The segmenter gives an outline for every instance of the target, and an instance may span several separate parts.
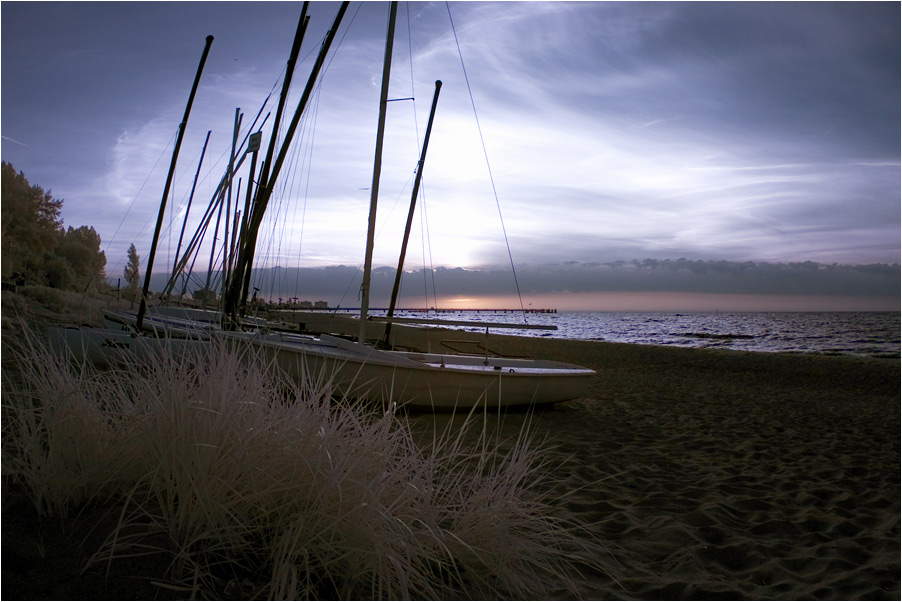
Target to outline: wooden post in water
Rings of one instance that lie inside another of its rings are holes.
[[[182,121],[179,125],[179,129],[162,197],[161,204],[151,245],[137,318],[136,329],[140,332],[143,326],[143,320],[146,310],[146,299],[149,292],[153,263],[165,212],[166,204],[187,122],[202,72],[212,43],[214,39],[213,35],[208,35],[188,100]]]

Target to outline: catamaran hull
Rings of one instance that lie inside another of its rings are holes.
[[[202,338],[183,338],[136,336],[129,331],[104,328],[72,327],[50,327],[47,332],[50,349],[57,354],[66,356],[79,363],[88,363],[101,368],[129,366],[163,357],[182,358],[207,350],[210,346],[210,341]]]
[[[491,408],[555,403],[580,397],[591,381],[594,371],[566,363],[534,360],[379,351],[366,346],[326,336],[317,338],[288,335],[245,335],[243,339],[249,342],[293,381],[331,389],[333,394],[433,410],[467,409],[476,406]]]
[[[75,359],[102,367],[133,366],[159,357],[184,362],[210,351],[216,344],[224,344],[242,352],[251,351],[245,357],[265,360],[293,382],[344,397],[436,410],[506,407],[556,403],[580,397],[596,372],[567,363],[536,360],[383,351],[327,335],[312,337],[299,335],[234,332],[208,332],[189,337],[133,335],[130,331],[98,328],[55,327],[48,330],[51,349]]]

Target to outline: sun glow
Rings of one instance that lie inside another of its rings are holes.
[[[693,293],[644,292],[588,292],[584,293],[552,293],[529,295],[522,298],[523,310],[589,311],[759,311],[899,311],[899,298],[835,296],[831,297],[817,296]],[[520,300],[514,295],[447,297],[438,299],[436,307],[444,309],[520,309]]]

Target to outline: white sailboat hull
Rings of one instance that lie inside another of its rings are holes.
[[[286,334],[221,333],[224,337],[250,342],[292,380],[307,379],[328,383],[334,393],[354,398],[363,398],[421,408],[446,410],[471,408],[475,406],[490,408],[556,403],[580,397],[594,375],[594,371],[567,363],[537,360],[383,351],[327,335],[316,337]]]
[[[335,395],[436,410],[465,409],[477,407],[491,408],[555,403],[579,397],[594,376],[594,371],[567,363],[553,361],[391,351],[384,351],[328,335],[316,337],[284,333],[238,332],[198,329],[179,329],[156,324],[157,336],[110,328],[59,327],[48,329],[52,349],[69,354],[78,361],[86,361],[98,366],[127,366],[162,357],[184,361],[210,351],[214,344],[223,343],[242,350],[254,350],[246,357],[260,357],[293,381],[328,389]]]

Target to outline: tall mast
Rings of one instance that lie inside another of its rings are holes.
[[[248,255],[243,263],[245,274],[244,298],[249,282],[251,264],[253,259],[256,236],[286,157],[301,117],[312,94],[329,49],[336,35],[342,19],[348,8],[349,2],[342,2],[331,27],[327,32],[313,66],[306,85],[287,129],[279,153],[270,165],[269,161],[264,162],[260,185],[258,188],[248,228],[248,240],[246,246],[241,249]]]
[[[278,132],[298,56],[309,21],[307,14],[309,3],[304,1],[286,67],[286,72],[282,83],[282,87],[269,143],[256,193],[259,196],[267,181],[269,168],[278,138]],[[226,323],[232,324],[237,318],[237,307],[240,302],[239,297],[242,285],[250,268],[252,257],[248,259],[248,253],[253,253],[253,247],[256,243],[256,232],[246,231],[239,243],[234,273],[223,294],[222,309]],[[248,192],[250,194],[254,184],[253,180],[249,183]],[[245,216],[246,220],[250,220],[251,216],[246,211]],[[254,152],[254,163],[256,163],[257,153]]]
[[[439,79],[435,83],[435,90],[428,121],[411,197],[410,205],[396,273],[387,317],[393,317],[399,292],[409,238],[415,213],[416,202],[424,168],[426,155],[438,100],[442,84]],[[392,323],[388,320],[383,338],[383,343],[388,346]]]
[[[231,206],[233,181],[234,180],[236,151],[237,141],[243,116],[240,112],[240,108],[236,108],[231,151],[228,169],[228,184],[226,206],[226,218],[224,234],[223,255],[223,277],[222,285],[224,293],[228,284],[229,277],[232,266],[232,245],[230,242],[230,221],[232,218]]]
[[[301,116],[312,92],[328,51],[349,3],[344,1],[340,6],[331,28],[326,34],[306,86],[287,131],[278,158],[272,160],[275,144],[275,131],[270,141],[270,146],[263,164],[260,180],[247,224],[246,239],[240,245],[235,275],[232,279],[224,306],[226,318],[234,317],[239,304],[244,302],[249,285],[257,234],[275,183]],[[305,12],[308,3],[305,3],[302,15],[303,26],[299,22],[299,27],[289,60],[286,73],[287,82],[283,81],[283,97],[287,95],[287,90],[294,67],[306,24]],[[277,116],[275,128],[281,119]],[[284,107],[284,100],[280,100],[280,104]]]
[[[211,131],[207,131],[206,138],[202,150],[192,185],[187,204],[186,211],[176,251],[172,274],[172,278],[175,279],[184,235],[191,207],[204,157],[211,133]]]
[[[140,332],[143,325],[143,319],[146,312],[146,299],[148,295],[154,259],[165,212],[165,208],[175,169],[180,148],[193,102],[199,82],[211,45],[214,39],[213,35],[208,35],[205,40],[205,45],[187,103],[184,115],[178,129],[178,133],[169,170],[162,197],[159,213],[151,245],[137,319],[136,329]]]
[[[397,2],[393,1],[390,6],[390,10],[383,68],[383,73],[374,163],[373,181],[372,185],[363,278],[361,286],[361,306],[359,342],[365,343],[366,323],[369,306],[369,298],[375,231],[378,194],[381,171],[383,141],[384,135],[386,109],[387,105],[395,24],[397,11]]]

